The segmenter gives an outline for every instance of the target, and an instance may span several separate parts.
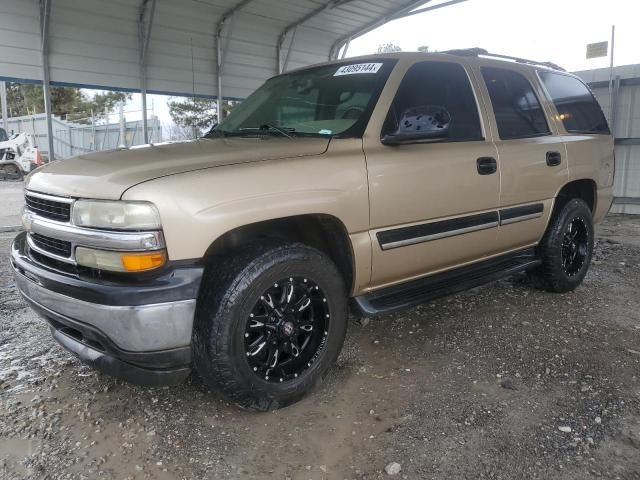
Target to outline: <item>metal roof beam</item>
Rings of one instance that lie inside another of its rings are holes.
[[[334,42],[329,53],[329,59],[336,59],[340,49],[345,43],[370,31],[394,19],[404,13],[412,10],[433,0],[412,0],[404,5],[400,8],[374,20],[361,28],[350,33],[340,38]]]
[[[222,80],[224,61],[225,48],[222,44],[222,31],[228,19],[232,17],[237,12],[243,8],[253,0],[241,0],[241,1],[223,13],[220,18],[216,23],[215,29],[216,57],[217,95],[217,120],[219,124],[224,117],[224,113],[222,105],[223,97]]]
[[[329,59],[336,59],[341,47],[355,38],[359,37],[391,21],[402,18],[442,8],[467,1],[468,0],[451,0],[432,6],[426,6],[427,3],[430,3],[434,0],[421,0],[417,1],[413,0],[402,7],[379,18],[369,23],[361,28],[342,37],[333,44],[329,53]],[[418,9],[422,4],[424,7]]]
[[[146,65],[146,59],[148,51],[151,32],[155,14],[156,0],[143,0],[139,10],[138,22],[140,38],[140,58],[139,63],[145,65]],[[145,18],[147,11],[147,7],[150,3],[149,9],[148,20],[145,24]]]
[[[281,32],[278,38],[277,47],[277,73],[282,73],[286,68],[292,47],[294,43],[297,28],[318,15],[329,9],[336,8],[355,0],[331,0],[320,6],[296,21],[286,26]],[[282,48],[288,34],[293,31],[293,37],[288,49],[284,64],[282,62]]]
[[[410,11],[394,17],[394,19],[404,18],[415,15],[438,9],[460,3],[464,2],[469,0],[450,0],[436,5],[428,6],[423,7],[425,8],[413,9]]]

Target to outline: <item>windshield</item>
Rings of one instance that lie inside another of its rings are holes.
[[[396,60],[385,59],[374,62],[341,63],[312,68],[275,77],[265,83],[229,114],[227,118],[208,133],[206,137],[266,134],[289,137],[296,136],[338,136],[361,137],[383,86]]]
[[[2,128],[0,128],[0,142],[7,141],[8,139],[8,137],[6,131]]]

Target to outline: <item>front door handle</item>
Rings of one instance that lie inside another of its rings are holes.
[[[477,170],[478,174],[483,175],[489,175],[497,172],[497,162],[495,158],[491,157],[481,157],[477,159]]]
[[[561,163],[562,157],[560,152],[556,151],[550,151],[546,153],[546,161],[547,165],[551,167],[560,165]]]

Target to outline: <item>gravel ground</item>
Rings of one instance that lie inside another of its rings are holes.
[[[195,376],[182,386],[155,389],[132,386],[86,368],[53,341],[44,322],[36,318],[17,295],[5,255],[0,262],[0,478],[156,479],[249,478],[332,479],[522,479],[640,479],[640,217],[613,216],[600,226],[595,261],[583,285],[571,294],[557,295],[531,290],[522,274],[398,314],[377,318],[364,327],[352,321],[343,354],[322,385],[310,397],[287,409],[265,414],[241,412],[210,393]],[[0,234],[0,251],[6,252],[12,234]]]
[[[23,186],[23,181],[0,181],[0,230],[1,232],[3,227],[17,226],[21,224],[20,214],[24,201],[22,192]]]

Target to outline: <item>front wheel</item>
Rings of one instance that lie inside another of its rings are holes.
[[[345,337],[347,322],[347,297],[345,285],[338,270],[328,257],[317,250],[300,244],[266,244],[249,246],[225,261],[215,262],[207,269],[201,290],[194,328],[193,345],[196,370],[208,385],[241,407],[252,410],[264,411],[286,406],[302,398],[325,373],[337,358]]]
[[[543,239],[538,248],[543,265],[529,272],[529,277],[535,287],[548,291],[561,293],[571,291],[581,284],[588,270],[592,257],[594,241],[594,229],[591,211],[585,202],[580,199],[571,199],[563,205],[555,210]]]

